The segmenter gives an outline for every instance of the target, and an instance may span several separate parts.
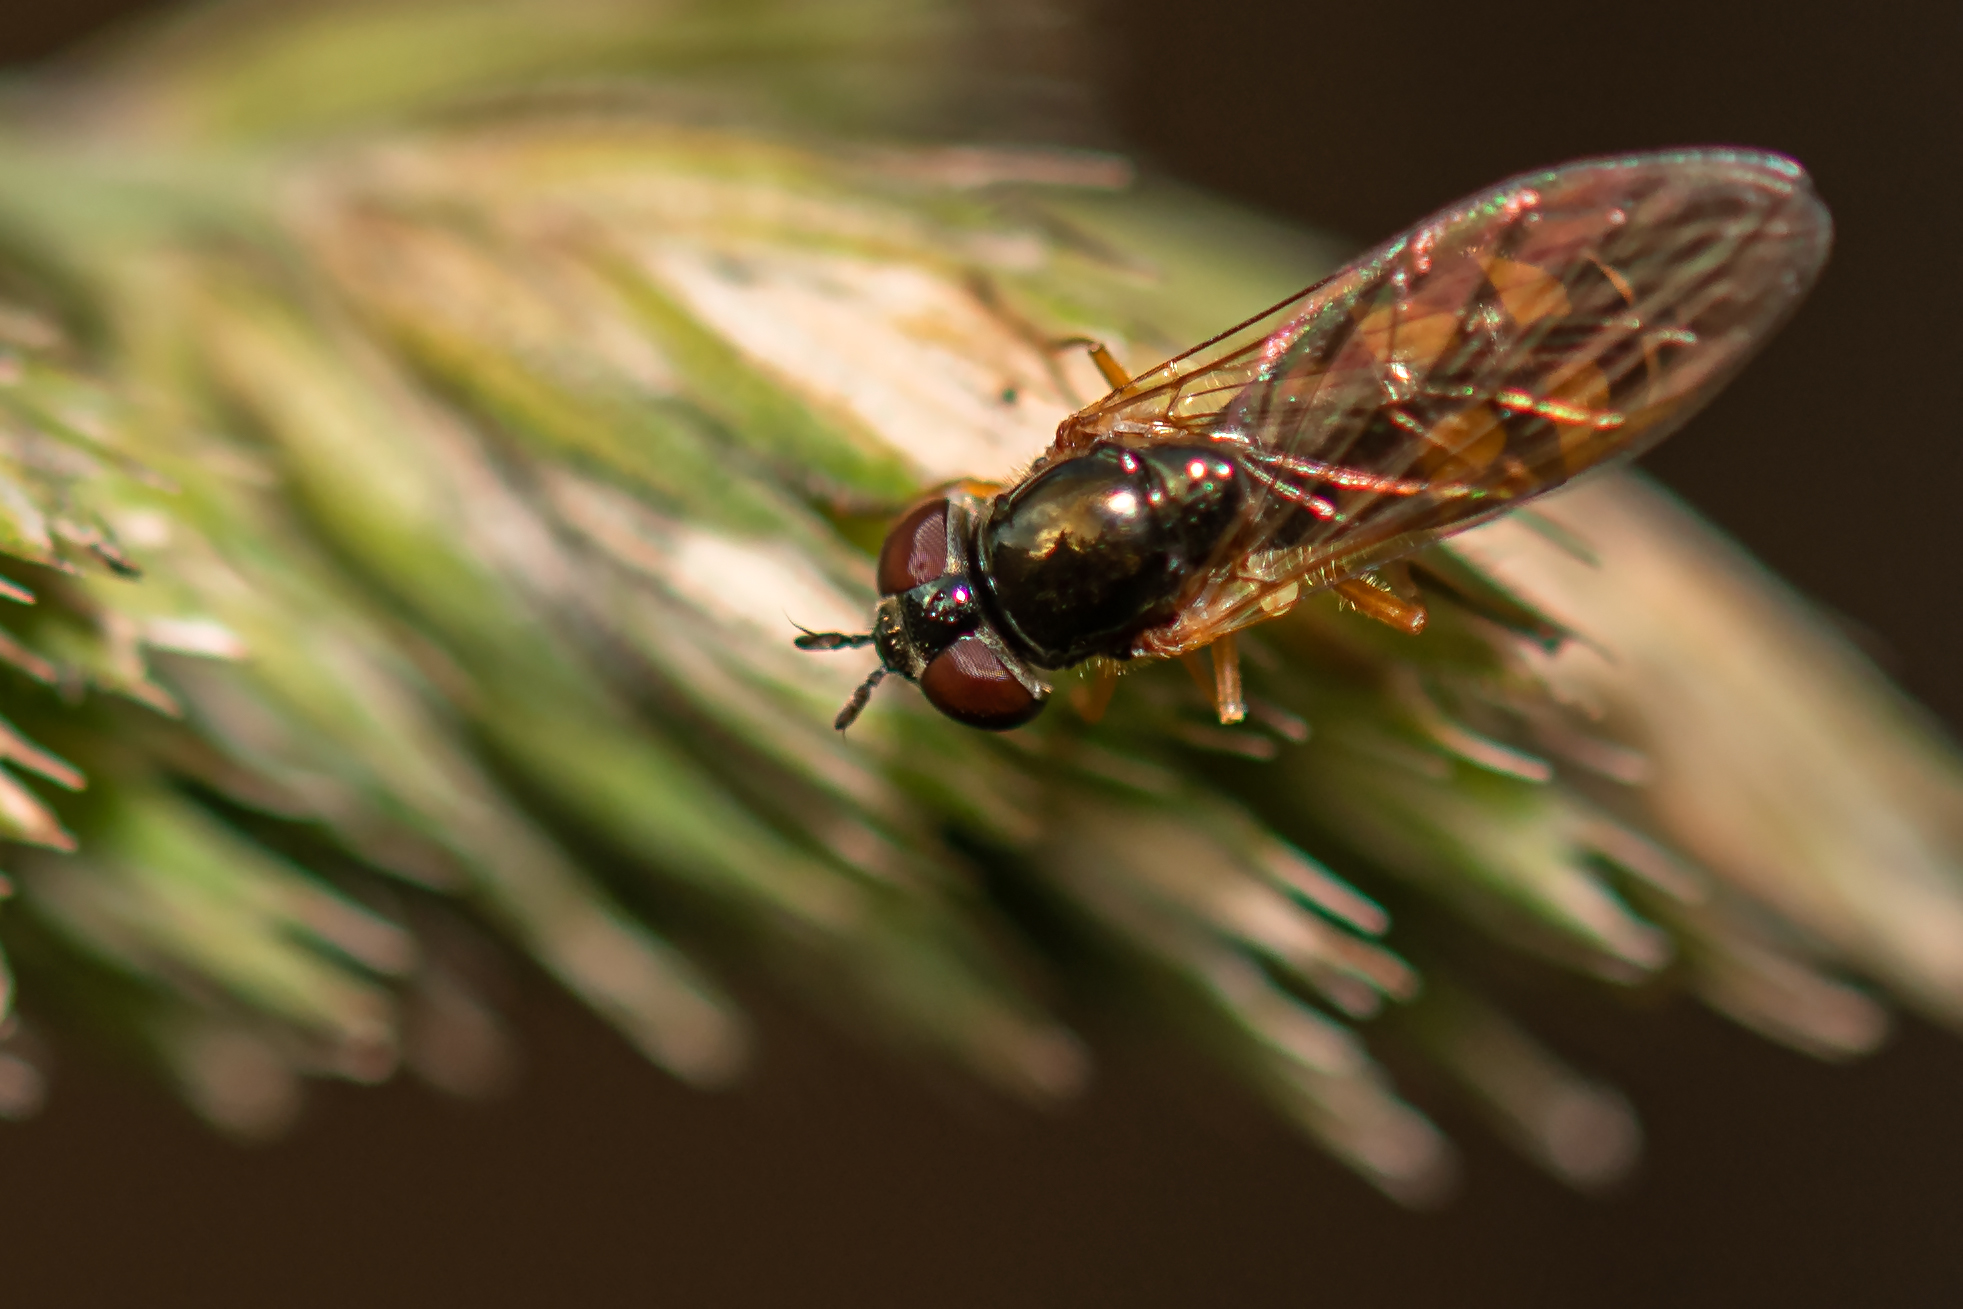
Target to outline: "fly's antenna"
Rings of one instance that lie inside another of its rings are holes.
[[[872,644],[875,639],[873,633],[859,634],[848,634],[836,632],[813,632],[794,623],[802,634],[793,640],[798,649],[809,651],[826,651],[859,648]]]
[[[849,634],[837,632],[813,632],[793,622],[801,634],[793,640],[798,649],[809,651],[826,651],[860,648],[875,643],[875,634]],[[889,671],[882,663],[854,691],[835,719],[834,728],[843,733],[860,715],[868,703],[873,692]]]
[[[853,723],[865,708],[874,690],[887,675],[888,669],[882,666],[874,669],[865,681],[856,688],[835,719],[835,729],[842,733]]]

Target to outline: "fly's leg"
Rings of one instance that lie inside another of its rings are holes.
[[[1103,378],[1113,391],[1120,390],[1129,385],[1132,379],[1103,342],[1087,337],[1069,337],[1048,342],[1050,350],[1057,351],[1075,347],[1083,347]]]
[[[1067,395],[1074,391],[1055,359],[1056,352],[1075,347],[1083,347],[1107,386],[1114,392],[1129,386],[1132,379],[1108,348],[1100,341],[1086,337],[1071,337],[1051,340],[1044,344],[1050,353],[1050,371]],[[1081,435],[1067,442],[1060,434],[1058,448],[1081,446],[1085,441]]]
[[[1214,677],[1213,697],[1219,721],[1222,725],[1234,725],[1244,720],[1248,712],[1243,693],[1238,645],[1235,636],[1230,633],[1217,639],[1211,646]]]
[[[963,479],[947,485],[944,490],[964,492],[984,501],[990,501],[1007,489],[1007,484],[976,479]]]
[[[1048,360],[1048,370],[1061,396],[1070,397],[1075,390],[1056,363],[1054,356],[1063,350],[1080,346],[1086,348],[1101,376],[1111,389],[1116,390],[1128,385],[1132,379],[1103,343],[1087,337],[1053,338],[1008,303],[991,277],[979,272],[971,272],[967,279],[967,288],[984,310],[1026,343],[1044,353]]]
[[[826,496],[820,502],[821,511],[842,534],[871,553],[875,553],[890,529],[907,511],[919,503],[919,498],[902,501],[852,497]],[[960,492],[974,496],[983,503],[987,503],[1007,489],[1006,484],[973,479],[964,479],[940,485],[933,491],[943,495]]]
[[[1211,699],[1214,690],[1213,680],[1196,652],[1188,651],[1178,656],[1179,661],[1202,696]]]
[[[1093,725],[1102,719],[1113,697],[1118,680],[1118,674],[1114,667],[1092,667],[1088,679],[1077,683],[1070,689],[1070,703],[1084,722]]]
[[[1232,726],[1245,720],[1247,711],[1241,680],[1238,645],[1230,634],[1217,638],[1210,646],[1213,667],[1210,675],[1196,653],[1190,651],[1179,656],[1181,663],[1202,695],[1212,702],[1221,724]]]
[[[1351,578],[1335,584],[1332,589],[1361,614],[1410,635],[1417,635],[1424,630],[1428,616],[1425,606],[1417,599],[1406,599],[1361,578]]]

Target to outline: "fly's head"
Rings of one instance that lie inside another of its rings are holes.
[[[963,492],[923,502],[903,517],[889,533],[880,552],[876,577],[881,596],[871,634],[807,633],[796,641],[802,649],[830,649],[873,644],[882,664],[856,691],[835,722],[842,731],[858,716],[877,684],[890,673],[917,683],[931,704],[957,722],[987,730],[1008,730],[1032,720],[1042,709],[1050,690],[1023,659],[1005,643],[983,609],[972,578],[973,543],[985,503]]]

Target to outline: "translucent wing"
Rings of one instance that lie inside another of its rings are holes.
[[[1136,653],[1163,656],[1195,648],[1283,607],[1293,595],[1353,576],[1647,448],[1683,422],[1729,380],[1799,301],[1825,260],[1832,224],[1796,163],[1764,153],[1698,151],[1585,161],[1518,178],[1447,209],[1283,305],[1153,370],[1062,424],[1055,451],[1062,456],[1103,439],[1129,443],[1216,441],[1239,449],[1261,488],[1241,528],[1171,624],[1146,633]]]

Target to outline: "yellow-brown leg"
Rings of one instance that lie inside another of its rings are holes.
[[[1202,695],[1211,698],[1214,691],[1213,680],[1196,652],[1189,651],[1179,656],[1179,660],[1196,687]]]
[[[1105,382],[1114,390],[1124,388],[1132,379],[1102,342],[1086,337],[1050,338],[1040,328],[1009,305],[992,279],[976,272],[968,280],[968,288],[983,308],[1025,341],[1051,354],[1076,346],[1085,347]],[[1072,390],[1052,359],[1050,366],[1052,376],[1067,396]]]
[[[1211,646],[1214,676],[1213,696],[1220,724],[1225,725],[1237,724],[1245,719],[1247,712],[1242,686],[1238,644],[1234,635],[1230,633],[1217,639]]]
[[[1408,600],[1376,586],[1360,578],[1351,578],[1335,585],[1332,589],[1363,615],[1411,635],[1422,633],[1427,621],[1427,611],[1422,603],[1414,599]]]
[[[1118,680],[1118,673],[1111,667],[1101,667],[1091,670],[1087,678],[1072,685],[1069,695],[1071,704],[1085,723],[1096,724],[1103,717],[1112,699]]]
[[[1087,345],[1087,350],[1093,362],[1103,377],[1114,391],[1122,389],[1130,384],[1132,378],[1120,365],[1110,351],[1102,342],[1090,341]]]
[[[1132,379],[1108,348],[1101,341],[1086,337],[1070,337],[1052,341],[1049,346],[1055,351],[1079,346],[1084,347],[1105,381],[1114,391],[1127,387]]]
[[[1006,484],[969,478],[957,481],[948,485],[948,490],[960,490],[983,500],[990,500],[1007,489]]]

